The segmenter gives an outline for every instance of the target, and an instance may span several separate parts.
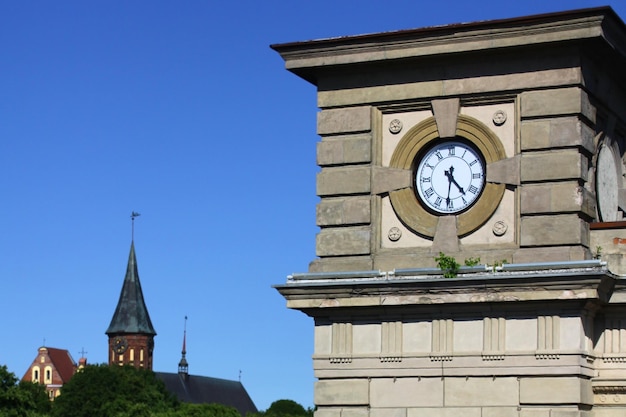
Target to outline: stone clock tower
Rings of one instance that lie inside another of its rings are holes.
[[[275,45],[289,70],[318,88],[318,158],[317,255],[306,272],[291,275],[285,283],[277,286],[289,306],[314,318],[314,356],[316,417],[385,417],[510,416],[537,417],[622,416],[626,411],[626,290],[621,277],[626,240],[624,164],[626,141],[626,26],[609,7],[537,16]]]
[[[117,306],[110,324],[106,332],[109,338],[109,364],[128,365],[152,370],[153,360],[154,338],[156,334],[145,303],[140,283],[134,246],[134,241],[131,245],[126,274]]]

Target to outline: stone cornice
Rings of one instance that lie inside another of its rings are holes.
[[[317,84],[316,72],[322,69],[340,65],[348,65],[458,53],[524,46],[593,39],[601,39],[623,55],[626,50],[626,27],[610,7],[596,8],[518,18],[439,26],[374,34],[323,39],[318,40],[271,45],[272,49],[276,50],[286,62],[286,68],[312,83]]]
[[[572,271],[554,270],[531,273],[493,273],[471,274],[454,278],[428,277],[413,277],[369,279],[344,279],[298,282],[292,282],[274,287],[287,299],[288,307],[312,313],[311,309],[342,308],[359,308],[379,306],[412,306],[442,304],[518,303],[523,302],[576,302],[580,304],[608,303],[616,283],[616,277],[607,271],[595,267],[584,271]]]

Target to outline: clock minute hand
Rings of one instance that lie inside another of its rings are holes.
[[[454,183],[457,188],[458,188],[460,193],[464,195],[465,195],[465,192],[461,186],[459,186],[459,185],[454,179],[453,177],[452,179],[452,183]]]
[[[465,191],[463,189],[456,181],[453,176],[454,167],[452,166],[451,166],[449,171],[445,171],[445,175],[448,177],[449,183],[449,188],[450,186],[453,182],[458,189],[461,194],[465,195]]]

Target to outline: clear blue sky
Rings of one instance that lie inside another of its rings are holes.
[[[20,1],[0,0],[0,295],[4,312],[0,318],[0,362],[21,378],[42,344],[68,349],[77,361],[83,347],[91,364],[107,361],[107,329],[119,296],[131,240],[131,210],[141,213],[135,228],[135,243],[144,294],[156,332],[154,370],[176,372],[180,356],[184,317],[188,316],[187,356],[191,373],[237,380],[241,369],[242,381],[258,407],[265,410],[275,399],[290,398],[306,406],[313,406],[312,340],[314,323],[302,313],[286,309],[284,299],[270,286],[285,282],[287,274],[306,271],[315,254],[316,88],[286,71],[281,57],[269,48],[270,44],[526,15],[610,4],[625,19],[626,5],[620,1],[442,1],[360,0],[289,1],[285,0],[201,1]]]

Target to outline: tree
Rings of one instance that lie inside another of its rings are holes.
[[[213,403],[209,404],[200,404],[180,403],[180,405],[175,409],[168,412],[155,414],[150,417],[242,417],[236,409],[228,406]],[[129,413],[128,417],[135,417],[135,415],[130,415]]]
[[[298,403],[292,400],[285,399],[281,399],[273,402],[270,406],[263,414],[267,417],[313,417],[313,409],[306,409]]]
[[[87,366],[77,373],[63,386],[60,396],[56,398],[52,412],[52,416],[65,417],[88,417],[97,416],[101,417],[148,416],[158,413],[173,410],[177,403],[173,396],[167,392],[164,385],[151,370],[137,369],[130,366],[110,366],[103,364]]]
[[[51,406],[44,386],[28,382],[18,382],[18,378],[3,364],[0,368],[0,417],[43,417],[47,416]]]

